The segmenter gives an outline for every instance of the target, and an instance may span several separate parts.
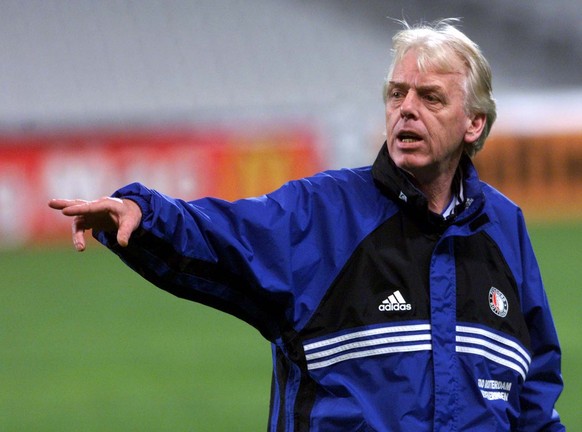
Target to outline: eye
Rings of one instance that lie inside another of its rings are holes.
[[[436,103],[440,102],[440,98],[435,94],[433,94],[429,93],[429,94],[424,95],[424,98],[427,102],[432,103]]]
[[[400,99],[404,97],[405,97],[405,95],[403,91],[396,89],[392,89],[389,93],[389,95],[388,95],[390,99]]]

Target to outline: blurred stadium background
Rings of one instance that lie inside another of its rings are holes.
[[[395,18],[416,21],[460,16],[462,29],[479,44],[492,65],[499,118],[488,144],[476,160],[483,176],[524,207],[563,345],[566,389],[558,408],[570,430],[582,430],[582,414],[577,405],[581,397],[582,351],[577,320],[582,301],[577,289],[582,279],[582,73],[582,4],[579,0],[401,1],[379,0],[140,0],[0,0],[0,305],[0,365],[0,430],[63,431],[147,430],[242,431],[265,430],[270,382],[270,351],[257,333],[234,319],[204,307],[178,300],[149,286],[97,245],[79,256],[68,246],[69,224],[45,207],[51,197],[94,197],[108,194],[126,182],[139,181],[185,199],[214,194],[228,199],[264,193],[287,180],[328,168],[370,164],[383,140],[382,83],[390,58],[390,37],[400,27]]]

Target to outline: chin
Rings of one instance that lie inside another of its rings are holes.
[[[401,154],[392,158],[396,166],[406,171],[413,172],[417,170],[421,170],[425,168],[429,165],[429,161],[425,158],[421,156],[413,154]]]

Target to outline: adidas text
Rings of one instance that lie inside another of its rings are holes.
[[[409,304],[400,304],[398,303],[394,304],[388,303],[390,304],[380,304],[377,308],[381,311],[407,311],[412,309],[412,306]]]
[[[408,311],[412,309],[411,304],[407,303],[402,295],[399,290],[394,292],[394,293],[384,300],[382,302],[378,307],[379,311],[385,312]]]

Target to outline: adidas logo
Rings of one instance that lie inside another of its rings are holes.
[[[411,304],[407,303],[401,293],[397,289],[393,294],[389,296],[384,300],[382,302],[378,307],[379,310],[388,312],[397,311],[408,311],[412,309]]]

